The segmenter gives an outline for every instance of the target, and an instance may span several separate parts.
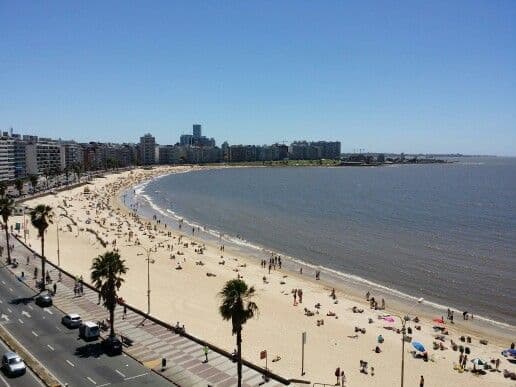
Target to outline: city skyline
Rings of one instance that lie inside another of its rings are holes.
[[[418,4],[404,3],[395,8],[380,3],[360,4],[330,2],[325,4],[274,3],[198,5],[160,3],[149,9],[130,5],[90,3],[86,7],[57,1],[51,4],[4,4],[0,6],[3,60],[0,64],[0,78],[4,90],[0,105],[0,129],[79,141],[136,142],[142,133],[152,132],[159,144],[173,144],[182,134],[189,133],[192,121],[201,124],[219,144],[226,140],[232,144],[265,144],[302,139],[340,141],[343,153],[359,149],[374,152],[493,154],[515,156],[516,130],[515,110],[516,58],[516,6],[511,2],[474,2]]]

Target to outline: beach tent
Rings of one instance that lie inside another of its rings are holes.
[[[424,345],[419,342],[413,340],[412,345],[416,350],[420,352],[424,352],[426,351]]]
[[[444,324],[445,323],[443,319],[441,318],[434,318],[433,321],[440,324]]]

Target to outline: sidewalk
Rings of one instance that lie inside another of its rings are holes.
[[[209,351],[209,363],[204,363],[204,354],[202,345],[176,333],[166,327],[145,319],[145,317],[128,309],[123,320],[123,306],[118,306],[115,310],[115,330],[117,334],[129,338],[132,342],[130,346],[124,346],[124,352],[137,360],[180,386],[210,386],[231,387],[237,385],[237,365],[228,358],[214,351]],[[61,282],[57,282],[57,294],[53,297],[54,305],[65,313],[79,313],[83,320],[100,321],[108,318],[108,312],[102,305],[98,305],[98,294],[84,285],[84,295],[79,297],[74,295],[74,279],[63,273]],[[12,257],[16,258],[19,264],[18,268],[10,270],[18,276],[25,272],[25,281],[31,288],[36,289],[35,279],[32,279],[35,265],[40,271],[41,267],[40,259],[34,257],[32,252],[13,237],[10,242],[15,245]],[[262,385],[269,386],[279,386],[284,385],[274,380],[265,382],[262,374],[255,370],[243,365],[243,386],[250,387]],[[58,277],[57,270],[51,264],[47,265],[51,278],[55,281]],[[167,366],[163,371],[160,363],[164,357],[167,361]],[[27,256],[31,257],[29,265],[25,265]],[[52,289],[52,284],[47,287]]]

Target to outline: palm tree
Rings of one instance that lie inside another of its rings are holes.
[[[12,214],[14,207],[14,201],[9,198],[4,197],[0,199],[0,214],[4,223],[6,237],[7,249],[7,260],[8,264],[11,264],[10,246],[8,226],[8,219]]]
[[[18,190],[19,196],[22,196],[22,193],[24,185],[24,181],[22,179],[18,178],[17,178],[14,183],[15,184],[15,188]]]
[[[242,334],[242,329],[247,320],[254,317],[258,312],[258,308],[256,304],[250,300],[254,293],[254,288],[247,285],[243,280],[238,279],[234,279],[227,282],[219,295],[223,299],[219,308],[219,312],[224,320],[231,320],[232,324],[232,334],[237,336],[237,361],[238,387],[241,387],[242,379],[242,356],[241,352]]]
[[[0,181],[0,197],[4,197],[7,189],[7,185],[4,181]]]
[[[120,256],[117,252],[111,251],[112,252],[107,252],[95,258],[91,268],[91,279],[103,300],[104,306],[108,309],[110,316],[110,336],[114,336],[114,313],[118,298],[117,293],[124,281],[121,275],[126,274],[128,269],[125,265],[125,260],[122,260]]]
[[[78,183],[79,182],[80,182],[81,175],[82,171],[82,165],[79,163],[75,163],[73,166],[73,170],[76,175]]]
[[[38,180],[38,175],[30,175],[29,178],[30,183],[33,190],[34,191],[35,191],[37,186]]]
[[[40,204],[33,209],[30,213],[32,225],[38,230],[38,235],[41,239],[41,257],[42,269],[41,271],[42,279],[41,285],[42,291],[45,287],[45,267],[46,259],[44,253],[44,235],[45,231],[52,222],[52,208],[46,205]]]

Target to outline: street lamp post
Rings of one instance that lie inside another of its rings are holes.
[[[147,314],[150,315],[150,297],[151,291],[150,286],[150,256],[152,252],[152,248],[146,248],[142,246],[139,246],[146,252],[147,258],[146,257],[147,263],[147,297],[148,301],[147,304]]]
[[[391,316],[399,318],[402,324],[402,330],[401,328],[402,337],[401,358],[401,387],[404,387],[404,352],[405,340],[406,326],[406,322],[410,320],[409,313],[418,305],[416,304],[421,304],[424,300],[424,298],[419,298],[417,301],[407,313],[406,316],[402,317],[398,315],[392,314]]]
[[[58,267],[60,267],[60,252],[59,235],[59,218],[57,218],[56,227],[57,245],[57,253],[58,263]]]

